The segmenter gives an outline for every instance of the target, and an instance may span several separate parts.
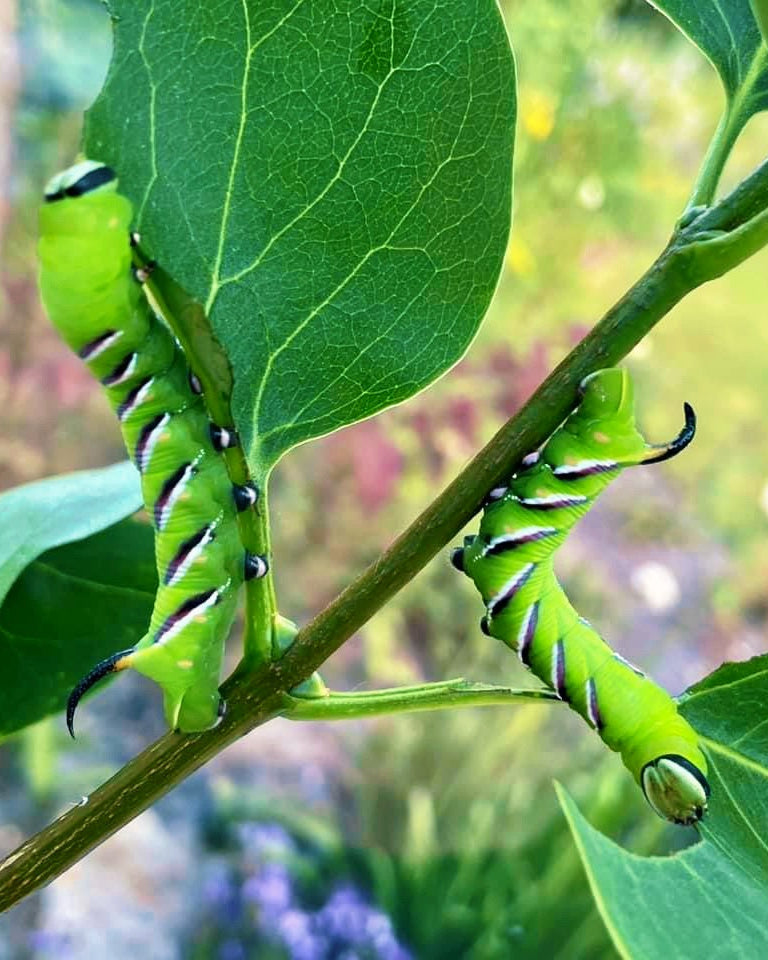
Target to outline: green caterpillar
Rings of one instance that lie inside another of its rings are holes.
[[[510,646],[533,672],[598,732],[606,744],[620,755],[655,812],[680,825],[696,823],[705,814],[710,788],[706,778],[707,765],[695,732],[680,714],[668,693],[617,654],[572,607],[555,577],[552,556],[577,520],[589,510],[599,493],[627,466],[657,462],[676,455],[692,440],[696,428],[693,408],[685,404],[686,425],[676,439],[665,445],[648,445],[635,427],[632,384],[627,372],[616,368],[598,371],[582,381],[580,403],[539,453],[529,456],[507,486],[492,490],[487,500],[478,534],[452,553],[452,563],[474,581],[487,607],[480,629]]]
[[[224,645],[235,615],[238,590],[245,580],[267,574],[267,558],[243,550],[236,521],[237,512],[252,508],[257,500],[256,487],[232,485],[221,452],[237,443],[236,432],[209,422],[198,378],[189,370],[184,354],[166,325],[154,314],[142,290],[143,273],[133,269],[129,235],[132,213],[131,203],[117,192],[118,181],[113,169],[90,160],[63,171],[48,183],[40,216],[40,290],[51,321],[102,384],[119,419],[127,451],[140,473],[144,503],[154,525],[159,587],[147,633],[133,648],[115,653],[94,667],[72,692],[67,705],[67,723],[72,736],[75,709],[83,694],[106,675],[131,667],[158,683],[163,690],[165,715],[170,728],[190,733],[215,727],[225,710],[218,692]]]

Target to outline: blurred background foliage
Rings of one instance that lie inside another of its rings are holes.
[[[638,853],[667,851],[693,838],[654,819],[618,762],[572,714],[556,707],[531,706],[326,725],[274,722],[235,745],[53,885],[0,920],[0,958],[127,957],[140,949],[151,958],[392,958],[614,957],[550,786],[556,775],[600,828]],[[303,623],[398,533],[523,401],[558,360],[643,271],[666,241],[685,201],[722,103],[716,77],[704,58],[642,0],[505,0],[503,8],[518,60],[520,107],[513,234],[495,302],[468,356],[415,401],[292,452],[273,479],[275,567],[283,612]],[[624,474],[561,551],[559,570],[577,607],[623,652],[677,692],[722,662],[764,650],[768,601],[768,460],[762,412],[768,402],[765,251],[725,278],[689,296],[631,355],[642,425],[653,439],[665,439],[680,427],[682,400],[692,401],[699,415],[699,436],[683,457],[664,467]],[[97,0],[7,0],[0,12],[0,247],[0,487],[124,457],[118,429],[96,384],[59,341],[42,314],[35,283],[36,208],[43,182],[77,153],[82,112],[100,87],[110,54],[109,22]],[[359,689],[454,676],[528,684],[514,657],[479,634],[475,592],[441,556],[331,660],[323,674],[332,686]],[[58,717],[0,747],[0,853],[93,787],[162,730],[159,705],[152,686],[131,675],[91,703],[77,744],[71,744]],[[726,170],[726,186],[735,183],[763,156],[768,118],[753,119]],[[259,847],[253,836],[280,836],[280,843]]]

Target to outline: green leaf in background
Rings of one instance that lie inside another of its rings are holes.
[[[516,96],[513,60],[499,10],[493,0],[379,0],[371,5],[349,0],[208,5],[192,0],[109,0],[115,23],[115,52],[106,85],[87,117],[85,144],[88,155],[114,165],[136,206],[144,244],[175,279],[206,307],[213,329],[230,357],[235,380],[233,413],[253,469],[260,476],[290,447],[370,415],[419,391],[457,361],[473,338],[493,294],[508,237]]]
[[[768,0],[750,0],[752,10],[761,32],[765,44],[768,45]]]
[[[111,525],[139,509],[142,504],[139,476],[132,464],[126,461],[106,468],[76,472],[48,478],[18,487],[0,495],[0,604],[20,572],[45,550],[86,537]]]
[[[87,538],[46,552],[31,563],[11,587],[0,610],[0,656],[4,665],[0,677],[0,701],[4,705],[0,721],[0,734],[7,735],[64,708],[69,691],[92,666],[109,654],[131,646],[144,634],[152,609],[157,583],[151,526],[130,519]]]
[[[671,858],[641,858],[625,851],[590,826],[565,791],[558,786],[560,800],[575,839],[599,910],[621,956],[638,960],[689,960],[693,957],[717,956],[718,960],[738,960],[764,956],[768,922],[768,655],[744,663],[726,664],[688,692],[681,700],[681,711],[700,733],[709,763],[709,778],[712,789],[709,813],[700,826],[704,841]]]
[[[710,157],[716,154],[717,162],[711,165],[715,177],[708,176],[693,199],[693,203],[710,203],[713,197],[716,180],[737,137],[751,116],[768,108],[768,48],[763,41],[753,10],[761,10],[764,19],[766,15],[765,0],[649,0],[650,4],[666,15],[709,59],[719,74],[725,90],[727,103],[720,127],[710,149]]]

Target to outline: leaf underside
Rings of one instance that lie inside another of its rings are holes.
[[[142,507],[142,500],[138,473],[130,462],[123,462],[106,468],[81,471],[47,478],[12,489],[0,495],[0,605],[13,583],[31,561],[48,549],[86,537],[113,524]]]
[[[0,701],[4,706],[0,719],[0,735],[7,735],[64,708],[69,691],[97,662],[113,652],[130,647],[144,634],[152,609],[157,582],[151,526],[128,519],[89,537],[45,552],[26,568],[10,589],[0,610],[0,656],[4,665],[0,677]]]
[[[115,23],[115,52],[105,87],[87,117],[85,145],[88,156],[113,164],[135,206],[143,243],[181,285],[207,308],[212,327],[229,355],[234,375],[233,414],[254,471],[262,475],[289,447],[370,415],[419,391],[457,361],[472,340],[492,296],[506,246],[511,208],[511,169],[516,98],[513,61],[499,10],[491,0],[405,0],[362,4],[349,0],[208,5],[186,0],[109,0]]]

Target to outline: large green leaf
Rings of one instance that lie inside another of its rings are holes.
[[[0,676],[0,734],[9,734],[63,708],[71,688],[96,663],[111,653],[133,646],[147,628],[157,583],[154,559],[152,528],[128,519],[91,537],[50,550],[33,561],[11,587],[0,609],[0,656],[4,664]]]
[[[11,585],[30,562],[47,549],[86,537],[111,525],[139,509],[142,503],[138,473],[130,462],[123,462],[106,468],[72,473],[48,478],[15,488],[0,495],[0,604]]]
[[[625,957],[682,960],[700,956],[715,956],[720,960],[738,960],[764,956],[768,922],[768,655],[741,664],[727,664],[689,691],[681,702],[681,711],[699,732],[708,757],[711,792],[710,811],[701,826],[702,842],[671,858],[641,858],[624,851],[589,825],[561,787],[560,798],[581,855],[597,904],[618,951]]]
[[[207,308],[212,326],[231,359],[235,380],[233,413],[254,470],[261,475],[291,446],[362,418],[414,394],[453,364],[467,348],[489,303],[502,262],[510,221],[512,152],[515,109],[514,66],[502,20],[494,0],[378,0],[370,5],[351,0],[279,0],[210,5],[192,0],[109,0],[115,23],[115,52],[106,85],[87,117],[87,154],[113,164],[137,207],[143,242],[176,280]]]
[[[739,131],[753,114],[768,108],[768,49],[764,43],[749,0],[647,0],[665,14],[710,60],[720,76],[729,102],[728,123]],[[763,0],[752,0],[763,5]]]

